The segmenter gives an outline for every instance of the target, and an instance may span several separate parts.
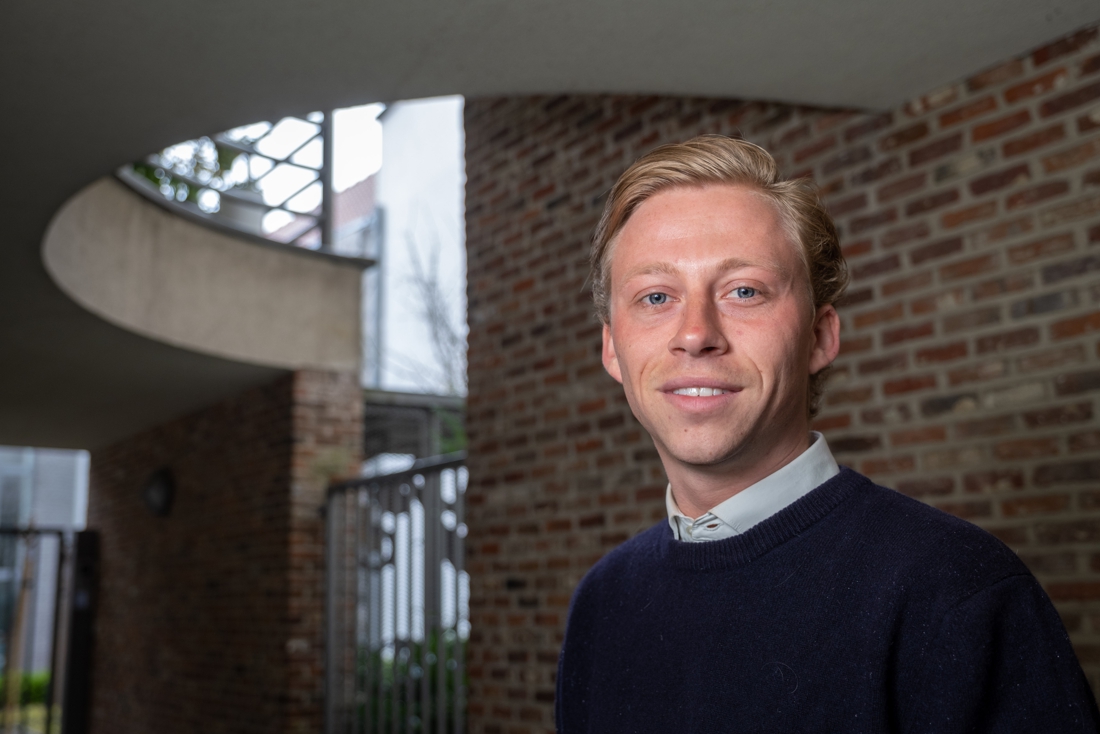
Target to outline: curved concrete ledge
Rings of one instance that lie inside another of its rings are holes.
[[[198,352],[269,367],[358,370],[360,355],[360,310],[361,264],[312,257],[257,244],[222,234],[174,215],[140,197],[115,180],[104,177],[79,192],[58,211],[45,234],[42,253],[45,267],[60,288],[78,304],[109,322],[147,337]]]

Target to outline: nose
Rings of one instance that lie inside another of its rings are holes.
[[[721,318],[716,304],[708,299],[691,299],[683,308],[681,321],[676,332],[669,343],[669,350],[674,353],[685,353],[691,356],[700,356],[726,353],[730,347],[722,329]]]

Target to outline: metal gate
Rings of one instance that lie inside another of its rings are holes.
[[[467,480],[464,452],[417,461],[408,471],[337,484],[330,489],[327,507],[327,591],[326,734],[421,732],[441,734],[463,734],[466,713],[465,643],[469,635],[468,608],[469,583],[463,564],[464,513],[463,501]]]
[[[0,677],[0,731],[4,734],[57,734],[61,728],[61,707],[65,674],[68,600],[71,594],[73,532],[66,530],[0,528]]]

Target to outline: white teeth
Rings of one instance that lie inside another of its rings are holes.
[[[716,395],[724,394],[729,391],[717,388],[699,387],[689,387],[674,390],[674,394],[695,397],[708,397]]]

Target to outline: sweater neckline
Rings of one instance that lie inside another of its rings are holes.
[[[823,518],[861,487],[871,483],[868,479],[846,467],[841,467],[838,474],[788,506],[741,534],[724,539],[702,542],[683,542],[674,539],[671,529],[665,521],[660,543],[661,553],[675,566],[689,570],[702,571],[730,569],[745,565],[795,537]]]

